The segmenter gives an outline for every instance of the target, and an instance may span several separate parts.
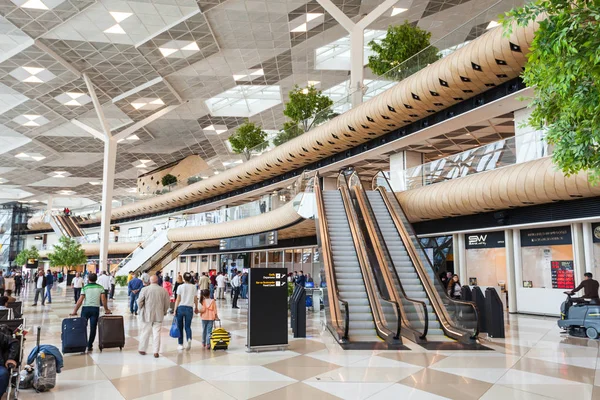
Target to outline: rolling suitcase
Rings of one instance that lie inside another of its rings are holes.
[[[227,350],[230,342],[230,337],[231,337],[230,333],[223,328],[219,319],[214,321],[215,327],[218,320],[219,324],[219,327],[214,329],[213,330],[210,337],[210,345],[212,350]]]
[[[125,344],[125,337],[123,316],[111,315],[105,315],[100,317],[98,321],[99,347],[101,352],[104,348],[114,348],[118,347],[122,350]]]
[[[33,388],[38,392],[45,392],[55,387],[56,383],[56,362],[54,356],[45,353],[38,350],[38,354],[36,355],[33,376]],[[40,334],[41,328],[38,326],[37,339],[37,348],[40,349]]]
[[[77,317],[65,318],[62,323],[61,339],[62,343],[62,354],[71,353],[84,353],[87,347],[87,322],[85,318]]]

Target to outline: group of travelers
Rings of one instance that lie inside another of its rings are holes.
[[[293,283],[300,286],[305,287],[307,283],[314,283],[314,279],[307,272],[306,276],[302,270],[300,271],[294,271],[292,274],[291,271],[288,275],[288,283]]]

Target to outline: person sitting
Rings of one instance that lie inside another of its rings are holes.
[[[11,303],[16,301],[16,298],[12,296],[12,290],[8,289],[9,290],[5,290],[5,295],[8,299],[8,303]]]
[[[8,297],[6,296],[0,296],[0,310],[7,310],[9,309],[7,306],[8,301]]]
[[[0,394],[4,394],[8,387],[10,376],[10,369],[13,369],[17,367],[17,363],[19,352],[19,341],[11,335],[8,329],[0,329]]]
[[[600,304],[599,291],[600,284],[593,278],[593,274],[587,271],[584,275],[584,280],[575,288],[568,294],[572,295],[579,291],[583,288],[585,293],[579,298],[573,299],[573,303],[581,303],[589,299],[591,302],[591,304]]]

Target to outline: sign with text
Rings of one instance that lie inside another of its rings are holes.
[[[251,268],[249,272],[249,293],[247,346],[251,348],[265,346],[284,346],[288,344],[288,307],[287,268]]]
[[[571,259],[566,261],[551,261],[552,287],[556,289],[575,289],[574,274],[574,263]]]
[[[496,231],[494,232],[487,232],[481,233],[465,234],[465,245],[466,249],[491,248],[505,248],[505,235],[503,231]]]
[[[535,229],[521,230],[521,246],[524,247],[538,246],[557,245],[572,244],[571,233],[571,226],[562,226],[560,227],[541,228]]]
[[[277,231],[271,231],[254,235],[242,236],[224,239],[220,240],[219,246],[219,250],[226,250],[247,249],[261,247],[272,246],[277,245],[278,242]]]

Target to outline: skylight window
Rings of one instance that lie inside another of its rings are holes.
[[[233,88],[211,98],[205,101],[206,104],[213,116],[226,116],[249,117],[257,114],[281,103],[281,95],[279,86],[249,85],[239,85]]]
[[[119,34],[126,34],[125,30],[121,27],[120,22],[121,22],[133,15],[132,13],[124,12],[109,12],[113,18],[117,23],[114,25],[105,30],[104,29],[104,33]]]
[[[290,22],[290,31],[295,33],[300,32],[306,32],[316,27],[324,22],[324,13],[307,13],[291,21]]]
[[[350,36],[348,35],[339,39],[324,46],[320,47],[315,50],[315,69],[326,70],[351,70],[350,40]],[[365,30],[364,35],[364,52],[363,63],[365,66],[368,62],[368,57],[373,54],[368,43],[373,40],[378,41],[385,37],[387,31],[379,30]]]
[[[30,127],[38,127],[43,125],[49,122],[49,120],[42,116],[33,114],[24,114],[13,118],[13,122],[23,126]]]
[[[18,67],[10,72],[10,75],[16,79],[22,82],[31,83],[44,83],[50,81],[56,77],[53,73],[45,68],[30,66],[21,66],[23,67]]]
[[[159,47],[159,50],[164,58],[173,58],[177,59],[186,58],[199,51],[200,51],[198,44],[194,41],[172,40]]]

